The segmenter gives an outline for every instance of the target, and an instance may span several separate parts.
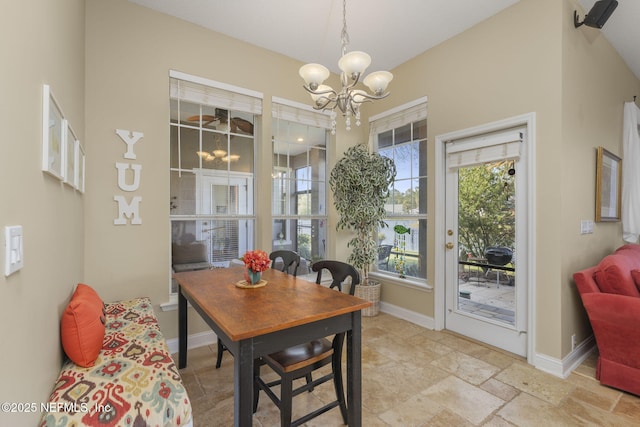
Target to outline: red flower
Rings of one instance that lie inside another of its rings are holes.
[[[270,267],[271,261],[267,253],[261,250],[256,250],[252,251],[247,251],[241,259],[242,259],[246,267],[251,270],[255,272],[262,272]]]

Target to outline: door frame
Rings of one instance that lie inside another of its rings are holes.
[[[445,143],[453,140],[467,138],[524,125],[526,134],[526,143],[523,148],[526,154],[527,176],[528,193],[526,197],[527,205],[526,213],[527,217],[527,258],[528,268],[525,279],[528,285],[527,300],[527,359],[529,363],[533,363],[535,356],[536,331],[535,327],[536,313],[536,225],[535,148],[536,117],[534,112],[436,136],[435,141],[435,205],[434,248],[435,267],[434,282],[434,329],[439,330],[444,329],[446,304],[445,293],[445,252],[446,236],[445,217],[446,211],[445,197],[446,193],[445,160]]]

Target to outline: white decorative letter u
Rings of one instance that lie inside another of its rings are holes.
[[[115,165],[118,170],[118,187],[124,191],[132,192],[139,188],[142,165],[138,164],[120,163],[116,161]],[[134,173],[133,184],[126,184],[126,171],[130,166]]]

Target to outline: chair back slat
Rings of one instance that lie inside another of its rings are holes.
[[[339,291],[342,291],[342,283],[349,277],[351,277],[351,285],[349,290],[349,294],[354,295],[356,285],[360,284],[360,273],[352,265],[340,261],[332,260],[323,260],[317,261],[312,265],[312,270],[317,272],[316,284],[321,284],[322,269],[326,269],[332,274],[332,281],[330,288],[336,287]]]
[[[281,271],[289,273],[292,266],[293,268],[293,277],[297,276],[297,271],[301,261],[300,255],[294,251],[286,250],[278,250],[270,253],[269,257],[272,262],[271,268],[275,268],[277,259],[282,259],[282,266]]]

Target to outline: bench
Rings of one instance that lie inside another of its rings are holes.
[[[68,319],[75,324],[80,324],[79,316],[90,311],[89,303],[75,301],[76,291],[61,320],[61,336],[65,351],[71,359],[70,352],[82,366],[70,359],[65,361],[56,381],[47,406],[49,412],[44,412],[40,427],[77,426],[175,426],[192,425],[191,404],[177,367],[172,358],[161,332],[149,298],[141,298],[104,304],[99,320],[104,326],[104,335],[95,361],[85,360],[91,349],[81,348],[78,354],[72,347],[77,337],[87,342],[100,338],[83,337],[81,331],[68,331]],[[77,311],[69,315],[70,306],[75,302]]]

